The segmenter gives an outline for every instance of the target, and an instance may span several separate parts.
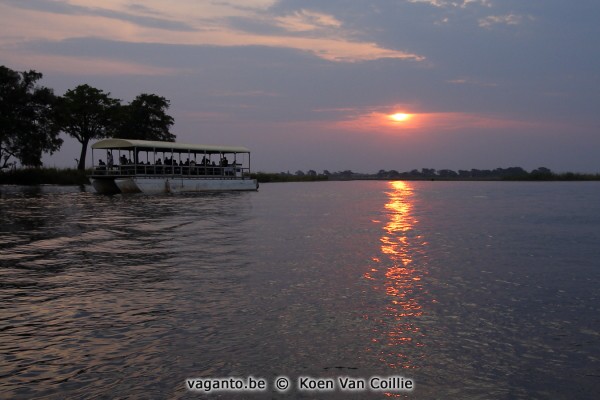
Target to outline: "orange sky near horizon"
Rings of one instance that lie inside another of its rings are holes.
[[[405,111],[397,113],[392,113],[377,111],[369,111],[353,115],[349,115],[329,124],[330,128],[349,130],[368,133],[379,133],[389,135],[410,135],[428,132],[447,132],[465,129],[495,130],[502,129],[519,129],[547,127],[548,129],[557,127],[555,123],[533,122],[486,114],[455,112],[411,112]],[[394,118],[394,114],[406,114],[406,117]]]

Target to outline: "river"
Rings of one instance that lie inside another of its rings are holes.
[[[150,196],[98,195],[90,187],[0,186],[0,397],[7,398],[321,398],[328,399],[397,397],[415,399],[451,398],[472,399],[594,399],[600,389],[600,182],[409,182],[358,181],[262,184],[258,192]],[[187,382],[231,377],[263,379],[267,386],[264,391],[189,391]],[[352,392],[340,390],[339,377],[362,379],[401,377],[415,384],[411,391],[363,389]],[[305,390],[299,385],[301,378],[335,381],[334,390]],[[288,380],[289,388],[281,393],[274,384],[280,376]]]

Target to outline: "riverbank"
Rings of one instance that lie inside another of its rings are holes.
[[[348,180],[400,180],[423,181],[556,181],[600,181],[600,174],[575,173],[571,172],[561,173],[548,172],[540,173],[531,173],[516,175],[494,176],[461,176],[435,175],[414,175],[408,174],[386,175],[382,176],[381,174],[337,173],[326,175],[321,174],[315,175],[311,174],[297,175],[298,174],[257,172],[250,175],[260,183],[281,182],[333,181]],[[91,171],[86,170],[47,168],[25,168],[0,172],[0,184],[19,185],[36,185],[45,184],[68,185],[84,185],[90,183],[88,177]]]
[[[21,185],[36,185],[45,184],[68,185],[82,185],[90,183],[87,175],[89,171],[73,169],[41,168],[23,168],[14,170],[0,172],[0,184]]]
[[[0,172],[0,184],[17,185],[36,185],[45,184],[68,185],[80,185],[91,184],[87,176],[91,174],[90,170],[65,169],[49,168],[24,168],[13,170]],[[257,179],[260,183],[275,182],[290,182],[327,180],[328,176],[320,175],[313,176],[309,175],[302,176],[286,174],[258,172],[251,174],[252,179]]]

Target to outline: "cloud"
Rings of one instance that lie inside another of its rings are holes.
[[[487,7],[491,7],[491,0],[464,0],[460,1],[444,0],[406,0],[410,3],[421,4],[425,4],[439,8],[465,8],[471,5],[479,5]]]
[[[496,87],[499,85],[498,84],[490,82],[485,82],[478,79],[468,78],[460,77],[462,78],[451,79],[446,81],[447,83],[459,85],[471,85],[483,87]]]
[[[99,75],[108,76],[120,76],[124,75],[141,76],[165,76],[169,75],[174,76],[185,71],[180,68],[159,67],[130,61],[111,60],[107,58],[57,55],[40,54],[27,52],[17,53],[13,52],[5,58],[11,65],[21,65],[25,68],[32,68],[36,69],[38,65],[44,66],[38,70],[45,72],[50,71],[58,71],[63,74],[72,74],[80,76],[95,76]]]
[[[479,27],[486,28],[491,28],[492,26],[501,24],[506,25],[520,25],[525,18],[531,19],[531,17],[525,17],[521,15],[511,14],[504,15],[488,16],[487,17],[479,19],[478,23]]]
[[[303,9],[291,14],[275,18],[276,24],[286,30],[293,32],[302,32],[315,31],[327,29],[341,29],[342,23],[333,16],[326,14]]]
[[[198,2],[186,0],[170,3],[168,11],[164,2],[150,1],[142,6],[124,1],[114,0],[103,3],[103,8],[88,5],[91,1],[79,0],[77,4],[60,1],[19,2],[15,0],[9,0],[4,11],[13,15],[4,26],[9,31],[21,32],[24,36],[20,38],[2,36],[3,43],[19,44],[25,37],[27,41],[36,40],[62,41],[75,38],[92,37],[120,42],[202,46],[262,46],[292,49],[311,54],[316,57],[334,62],[359,62],[387,58],[417,61],[425,60],[424,56],[408,51],[384,47],[373,41],[358,39],[357,33],[344,30],[342,22],[332,15],[303,8],[299,10],[280,15],[267,10],[272,1],[226,2]],[[257,30],[246,30],[235,21],[251,20],[264,28],[263,34]]]
[[[33,2],[27,2],[15,0],[7,0],[7,3],[17,8],[48,13],[76,16],[82,16],[99,17],[124,21],[133,23],[140,26],[159,29],[178,31],[194,31],[193,27],[186,23],[165,18],[152,17],[140,14],[151,14],[160,15],[159,13],[145,6],[137,5],[130,5],[126,6],[133,12],[128,12],[105,8],[83,6],[55,0],[40,0]]]

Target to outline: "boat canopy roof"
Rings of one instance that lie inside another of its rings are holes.
[[[169,152],[174,151],[178,152],[205,153],[250,153],[249,149],[245,147],[207,145],[189,144],[173,142],[157,141],[135,140],[129,139],[109,138],[97,142],[92,145],[92,149],[115,149],[132,150],[135,148],[149,151],[164,152]]]

